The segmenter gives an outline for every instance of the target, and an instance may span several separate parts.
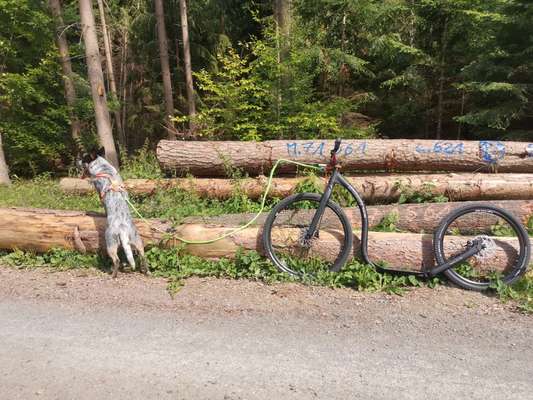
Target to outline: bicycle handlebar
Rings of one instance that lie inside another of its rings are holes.
[[[337,165],[337,161],[336,154],[340,148],[341,143],[341,139],[339,138],[335,140],[334,148],[332,149],[330,154],[331,156],[330,163],[329,161],[328,168],[332,168],[336,166]]]
[[[332,149],[331,154],[333,157],[333,154],[337,153],[338,149],[339,150],[341,143],[341,139],[339,138],[335,140],[334,148]]]

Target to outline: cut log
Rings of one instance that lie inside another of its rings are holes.
[[[495,174],[452,173],[448,174],[420,174],[416,175],[390,174],[345,177],[357,190],[367,203],[380,203],[397,201],[402,194],[408,197],[420,192],[428,196],[445,196],[452,200],[506,200],[533,199],[533,174]],[[124,181],[127,189],[130,193],[146,195],[161,190],[176,188],[192,192],[202,197],[225,199],[232,197],[236,193],[243,193],[252,199],[259,199],[266,189],[267,177],[261,177],[236,180],[217,178],[181,178],[156,180],[132,179]],[[313,178],[298,177],[294,178],[274,178],[269,195],[271,197],[283,198],[294,193],[299,186],[312,178],[318,187],[325,187],[325,178]],[[73,178],[63,178],[60,182],[61,189],[69,193],[89,193],[95,191],[89,181]]]
[[[380,205],[367,207],[370,230],[381,227],[384,218],[394,221],[394,225],[398,231],[418,233],[432,233],[443,218],[452,211],[459,207],[474,204],[488,204],[502,208],[510,212],[525,225],[533,216],[533,200],[526,200],[522,201],[461,202],[389,205]],[[188,224],[201,224],[219,226],[241,226],[251,220],[256,215],[249,213],[229,214],[211,217],[201,217],[195,216],[185,218],[182,222]],[[481,219],[482,214],[476,213],[476,219],[467,221],[464,219],[458,220],[458,223],[468,223],[468,227],[481,231],[485,228],[489,228],[497,222],[497,217],[491,217],[487,214]],[[292,224],[309,224],[314,211],[302,210],[296,213],[292,212],[290,216]],[[349,219],[352,227],[356,229],[361,229],[361,220],[359,208],[343,208]],[[335,226],[339,220],[330,221],[327,219],[329,215],[325,214],[321,222],[321,226]],[[254,221],[254,225],[263,225],[269,213],[263,213]],[[459,227],[466,228],[465,226],[457,225]]]
[[[533,172],[533,143],[489,141],[446,141],[401,139],[396,140],[344,140],[338,153],[338,157],[345,171],[364,170],[395,171],[438,171]],[[157,156],[162,168],[181,174],[189,173],[195,176],[225,176],[238,169],[251,175],[266,174],[278,159],[288,159],[305,163],[325,163],[329,158],[329,153],[333,146],[333,141],[329,140],[244,142],[234,141],[200,141],[180,142],[161,140],[157,147]],[[297,168],[293,165],[284,165],[278,172],[292,172]]]
[[[7,249],[16,248],[41,252],[56,248],[77,249],[76,241],[81,240],[87,251],[103,250],[105,246],[104,239],[105,217],[101,214],[70,211],[12,208],[1,208],[0,213],[0,248]],[[257,226],[245,229],[219,241],[210,244],[194,245],[185,245],[152,228],[155,228],[189,240],[209,240],[229,232],[236,227],[219,227],[200,224],[186,224],[178,226],[173,230],[170,223],[160,220],[151,220],[147,222],[135,221],[146,245],[171,246],[179,246],[187,253],[207,258],[233,257],[239,249],[262,251],[260,244],[261,227]],[[369,255],[373,261],[381,261],[393,266],[398,270],[417,271],[433,264],[432,240],[431,235],[417,234],[371,232],[369,239]],[[332,258],[331,249],[338,246],[338,234],[325,231],[316,248],[316,255],[328,259]],[[491,261],[505,259],[505,251],[514,251],[515,245],[512,239],[498,238],[499,241],[509,242],[509,246],[499,246],[496,254],[492,255]],[[288,238],[299,235],[299,229],[287,228],[278,232]],[[459,245],[452,240],[446,250],[452,251]],[[355,239],[354,254],[356,257],[359,241]]]

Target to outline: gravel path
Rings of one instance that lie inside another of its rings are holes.
[[[173,299],[167,294],[165,280],[124,273],[115,281],[98,271],[80,270],[57,272],[46,270],[22,270],[0,267],[0,386],[2,399],[314,399],[531,399],[533,395],[533,317],[519,314],[491,297],[446,287],[413,289],[403,297],[310,287],[294,284],[265,285],[256,282],[190,278]]]

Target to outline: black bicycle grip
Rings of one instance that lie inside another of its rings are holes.
[[[341,143],[341,139],[339,138],[335,140],[334,147],[332,151],[332,154],[337,153],[340,147]]]

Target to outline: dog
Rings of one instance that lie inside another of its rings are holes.
[[[133,222],[127,202],[128,194],[124,187],[123,181],[117,171],[105,158],[105,151],[103,147],[99,149],[94,148],[77,160],[77,165],[82,173],[82,178],[90,178],[102,202],[106,212],[107,222],[105,237],[107,253],[112,260],[113,264],[112,277],[116,279],[120,263],[118,252],[119,246],[122,246],[130,266],[135,271],[135,261],[133,256],[132,245],[140,257],[140,269],[144,274],[149,275],[148,263],[145,255],[143,242]]]

